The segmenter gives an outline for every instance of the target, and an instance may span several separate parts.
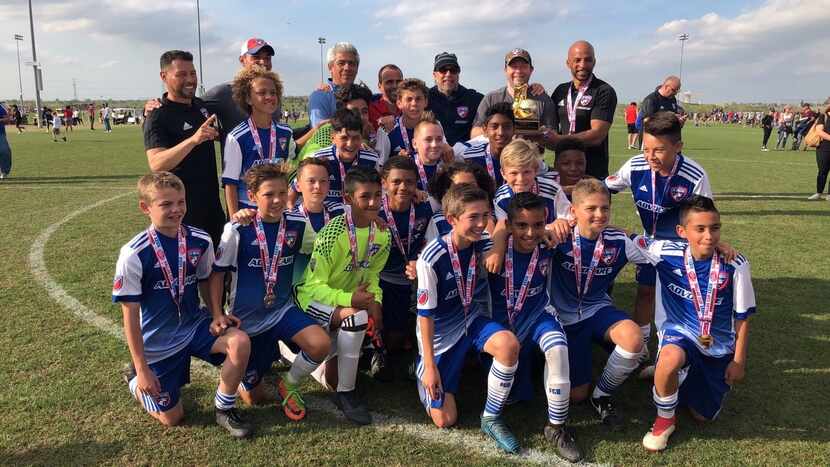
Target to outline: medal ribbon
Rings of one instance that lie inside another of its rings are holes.
[[[345,193],[345,182],[346,172],[345,167],[343,163],[339,158],[337,154],[337,149],[333,145],[334,158],[338,165],[340,176],[341,194],[341,198],[344,205],[346,204]],[[354,159],[357,161],[359,155]]]
[[[492,154],[490,152],[490,144],[488,143],[485,147],[485,152],[484,156],[485,158],[486,168],[489,174],[494,181],[496,180],[496,176]]]
[[[258,129],[253,120],[252,117],[249,117],[248,124],[255,145],[260,159],[265,159],[262,144],[259,136]],[[270,128],[269,145],[269,159],[271,162],[275,162],[276,146],[276,126],[272,120]]]
[[[459,256],[452,242],[452,233],[448,233],[444,238],[450,258],[459,297],[463,308],[465,319],[465,334],[467,326],[467,318],[469,307],[472,302],[472,297],[475,281],[477,257],[475,250],[473,252],[468,267],[466,282],[466,289],[464,283]]]
[[[405,262],[408,260],[409,252],[412,242],[412,238],[415,221],[415,206],[414,202],[410,204],[409,217],[408,222],[407,241],[406,248],[404,248],[400,234],[395,221],[394,216],[389,205],[388,198],[384,192],[382,200],[383,200],[383,208],[386,218],[388,226],[397,245],[403,256]]]
[[[506,302],[509,322],[512,329],[514,326],[515,317],[521,312],[528,293],[529,285],[535,272],[539,254],[539,246],[535,247],[519,290],[518,295],[514,298],[513,246],[513,236],[511,235],[508,240],[508,247],[507,254],[505,258],[506,282]]]
[[[581,316],[581,304],[590,287],[594,272],[598,264],[604,250],[603,236],[601,232],[596,241],[591,261],[589,265],[586,275],[584,287],[582,287],[582,282],[581,273],[582,269],[581,254],[581,239],[578,226],[575,226],[573,232],[572,249],[574,265],[574,270],[576,282],[576,288],[578,299],[578,311]]]
[[[259,248],[263,274],[266,289],[265,296],[272,295],[274,287],[277,282],[279,260],[281,256],[284,245],[285,233],[287,221],[282,214],[274,249],[274,255],[270,258],[267,242],[267,240],[261,216],[258,211],[255,217],[254,225],[256,232],[256,237]]]
[[[301,215],[303,215],[310,223],[310,217],[309,213],[305,208],[302,202],[298,205],[298,209]],[[324,224],[328,224],[330,221],[330,214],[326,208],[325,204],[321,204],[323,209],[322,211],[324,218]]]
[[[709,336],[714,313],[715,304],[717,299],[717,292],[720,269],[720,263],[717,252],[713,255],[710,265],[708,286],[705,301],[703,299],[692,256],[688,246],[684,252],[684,258],[685,274],[692,294],[693,302],[700,326],[700,333],[702,337]]]
[[[657,171],[651,169],[651,192],[653,215],[652,231],[651,235],[653,239],[656,235],[658,212],[659,206],[657,205],[656,192],[656,180],[658,175]],[[659,201],[661,205],[670,186],[670,183],[678,168],[680,158],[678,154],[676,157],[673,165],[664,187]]]
[[[150,243],[163,274],[165,281],[172,299],[177,309],[179,320],[181,322],[181,304],[185,291],[185,269],[187,249],[184,229],[180,225],[177,232],[178,280],[177,286],[178,292],[173,288],[173,276],[171,267],[168,261],[154,226],[152,226],[147,230],[148,236],[152,239]]]
[[[575,101],[572,101],[573,82],[570,86],[567,95],[567,102],[566,107],[569,124],[569,134],[572,134],[576,132],[576,109],[585,92],[586,92],[593,78],[592,74],[586,83],[579,87]]]
[[[369,233],[366,246],[366,250],[362,261],[358,261],[358,257],[359,253],[358,246],[356,228],[352,217],[351,210],[347,205],[345,215],[350,248],[352,256],[352,262],[353,270],[357,271],[368,268],[368,263],[372,256],[371,249],[375,236],[375,226],[374,222],[370,223],[369,229]],[[362,265],[366,264],[365,268]]]
[[[403,122],[402,117],[397,117],[397,124],[400,131],[402,140],[404,145],[404,149],[411,155],[415,153],[411,145],[410,139],[406,128]]]
[[[423,164],[420,160],[417,153],[413,155],[418,172],[419,178],[422,185],[423,190],[428,190],[428,178]]]

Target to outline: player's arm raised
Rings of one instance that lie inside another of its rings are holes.
[[[151,148],[146,151],[149,166],[152,172],[173,170],[186,158],[195,147],[207,141],[213,140],[218,137],[218,131],[211,126],[216,120],[216,115],[211,115],[197,130],[193,135],[171,148]]]
[[[121,302],[122,311],[125,336],[138,379],[138,384],[137,388],[143,393],[152,396],[158,396],[161,389],[160,383],[157,377],[147,363],[144,353],[143,339],[142,337],[140,319],[140,304],[136,302]]]

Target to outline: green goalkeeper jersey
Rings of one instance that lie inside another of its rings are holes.
[[[368,283],[368,291],[373,293],[377,302],[381,302],[382,294],[379,284],[379,276],[387,260],[390,250],[390,236],[388,230],[375,227],[375,237],[370,247],[372,255],[368,262],[368,267],[354,271],[352,254],[345,215],[339,215],[317,233],[310,261],[305,271],[302,282],[298,285],[297,298],[301,309],[306,310],[311,301],[331,306],[350,307],[353,292],[362,281]],[[358,261],[362,261],[366,256],[369,228],[356,228]]]

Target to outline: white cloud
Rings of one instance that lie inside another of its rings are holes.
[[[98,65],[98,68],[104,69],[109,68],[111,68],[120,63],[120,61],[118,60],[112,60],[105,62]]]

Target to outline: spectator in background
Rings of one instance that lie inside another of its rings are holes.
[[[627,149],[635,149],[639,147],[636,143],[638,138],[638,131],[636,127],[636,123],[638,111],[637,103],[632,101],[625,109],[625,121],[627,125],[628,133],[628,140]]]
[[[817,176],[816,193],[808,198],[810,200],[819,200],[827,183],[828,175],[830,172],[830,132],[828,132],[828,122],[830,122],[830,106],[827,106],[821,114],[817,116],[816,125],[816,131],[820,138],[820,141],[816,149],[816,159],[818,171]],[[830,188],[828,188],[828,195],[824,198],[830,202]]]
[[[777,122],[778,132],[776,147],[776,150],[785,150],[788,137],[792,130],[792,126],[794,115],[789,105],[786,105],[780,114]]]
[[[14,122],[19,134],[23,134],[23,117],[19,108],[17,105],[12,105],[11,117]]]
[[[793,144],[791,148],[793,150],[798,150],[802,144],[803,140],[816,118],[815,114],[811,108],[810,104],[804,103],[802,107],[799,117],[795,124],[795,129],[793,137]]]
[[[667,76],[661,85],[656,88],[654,92],[645,97],[641,106],[642,117],[644,123],[653,115],[658,112],[665,111],[669,111],[677,114],[680,119],[682,125],[685,121],[685,116],[681,116],[681,110],[677,102],[676,95],[681,88],[681,83],[679,78],[675,76]]]
[[[67,105],[63,110],[63,122],[65,129],[65,133],[67,134],[73,131],[74,121],[74,117],[73,112],[71,106]]]
[[[94,124],[96,117],[96,111],[95,104],[96,103],[92,102],[87,105],[87,112],[89,120],[90,128],[90,130],[94,130]]]
[[[5,127],[6,124],[11,122],[12,116],[8,113],[6,108],[2,102],[0,102],[0,180],[7,178],[10,174],[12,162],[12,156],[11,149],[8,143]]]
[[[761,148],[762,151],[768,151],[767,144],[772,132],[774,121],[774,112],[771,108],[767,113],[761,120],[761,124],[763,131],[763,140]]]
[[[108,103],[105,103],[101,111],[101,118],[104,129],[107,133],[111,133],[112,129],[111,124],[112,111]]]

